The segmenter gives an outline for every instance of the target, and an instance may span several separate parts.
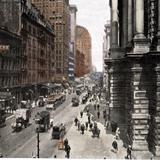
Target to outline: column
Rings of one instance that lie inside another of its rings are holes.
[[[132,0],[128,0],[128,42],[131,42],[132,38],[132,33],[133,35],[132,28],[132,17],[133,19],[132,10]]]
[[[112,44],[111,42],[111,47],[118,46],[118,0],[112,0],[111,9],[111,37],[112,35],[111,39],[112,41],[111,40]]]
[[[154,141],[156,145],[155,146],[155,155],[159,157],[160,157],[160,135],[159,137],[160,131],[160,64],[158,64],[155,70],[156,70],[157,76],[157,90],[156,97],[157,95],[156,100],[156,109],[155,124],[156,127],[155,130],[156,128],[155,133],[156,133],[155,136],[155,141]]]
[[[135,31],[136,31],[134,39],[134,48],[133,53],[136,54],[142,55],[149,52],[150,50],[150,40],[145,38],[144,33],[144,0],[135,0],[135,7],[134,12],[136,12],[135,15],[135,22],[136,20]]]
[[[158,40],[157,51],[160,51],[160,0],[158,0],[158,29],[157,36]]]
[[[123,29],[122,27],[123,33],[123,37],[122,35],[123,39],[122,37],[122,43],[124,47],[127,45],[128,39],[128,17],[127,19],[128,15],[128,0],[123,0],[122,3],[123,9],[122,13],[123,11],[122,17],[123,15],[122,22],[123,24],[122,25]]]
[[[144,38],[144,33],[143,35],[144,31],[144,0],[136,0],[136,10],[135,8],[136,14],[136,38],[138,35],[139,39],[140,37]]]

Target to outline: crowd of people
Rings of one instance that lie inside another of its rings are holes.
[[[75,117],[74,121],[75,127],[76,125],[78,132],[79,130],[81,134],[84,135],[86,131],[89,131],[93,133],[92,137],[93,137],[97,134],[96,133],[98,134],[97,138],[98,136],[99,138],[100,130],[98,127],[97,122],[92,120],[91,117],[90,108],[87,106],[85,109],[85,110],[81,110],[79,114],[80,114],[79,118]],[[114,153],[118,153],[118,141],[120,138],[120,129],[116,123],[116,130],[112,128],[112,126],[108,127],[109,125],[108,126],[107,114],[106,110],[100,111],[102,110],[99,104],[96,103],[92,106],[94,107],[94,111],[98,114],[95,114],[97,119],[100,119],[101,113],[103,116],[104,121],[105,119],[105,125],[106,129],[110,130],[110,127],[112,132],[114,132],[115,136],[113,141],[112,144],[112,149],[111,149]],[[70,158],[70,152],[71,148],[68,142],[68,141],[67,137],[64,141],[64,150],[66,153],[66,158]],[[128,159],[132,159],[132,149],[131,145],[128,145],[127,150],[127,154],[125,158]],[[84,115],[84,111],[86,110],[87,119],[84,123],[84,119],[82,123],[82,119]],[[95,100],[91,99],[90,102]]]

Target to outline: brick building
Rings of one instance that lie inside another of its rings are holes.
[[[45,17],[47,19],[48,19],[54,28],[55,36],[55,43],[54,50],[55,54],[54,58],[55,62],[54,67],[55,65],[55,81],[60,81],[67,80],[68,78],[68,70],[69,52],[69,48],[70,34],[69,30],[70,20],[69,1],[70,0],[52,0],[54,1],[46,0],[32,0],[32,2],[41,12]]]
[[[38,89],[40,89],[40,86],[46,83],[51,82],[54,76],[54,59],[52,58],[54,55],[54,36],[53,31],[50,24],[44,19],[44,17],[35,6],[30,3],[30,1],[17,1],[13,0],[9,1],[4,1],[0,0],[0,10],[1,14],[0,21],[1,21],[0,26],[4,27],[11,32],[12,32],[22,37],[22,53],[23,61],[21,61],[22,74],[20,78],[19,86],[21,86],[21,97],[17,98],[20,100],[23,99],[27,100],[28,99],[32,99],[37,97]]]
[[[145,155],[149,151],[155,155],[160,156],[160,84],[160,38],[160,1],[148,0],[110,0],[111,14],[111,39],[110,56],[104,59],[109,71],[109,80],[110,102],[111,111],[116,110],[121,114],[111,115],[111,120],[117,121],[121,127],[122,130],[124,126],[126,140],[128,136],[128,142],[132,145],[133,151],[138,152],[137,157],[139,159],[141,154]]]
[[[87,74],[91,73],[92,69],[92,64],[91,49],[91,37],[87,29],[81,26],[77,26],[76,29],[76,48],[79,52],[84,54],[84,64],[83,77],[86,73]],[[77,62],[78,60],[76,57],[76,63],[79,63]],[[82,67],[83,69],[83,66],[79,66]],[[77,72],[76,75],[78,76]],[[81,68],[80,70],[82,70]]]
[[[83,77],[84,76],[85,64],[85,60],[84,62],[85,58],[85,55],[77,49],[76,52],[76,58],[75,56],[76,60],[75,71],[75,76],[78,77]]]

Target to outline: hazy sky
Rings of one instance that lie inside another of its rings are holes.
[[[98,71],[102,71],[102,63],[103,65],[102,58],[102,47],[104,32],[104,26],[107,20],[109,20],[110,16],[109,15],[109,0],[70,0],[70,4],[74,4],[76,5],[78,10],[77,15],[77,24],[83,26],[87,28],[91,35],[92,39],[92,61],[93,65],[95,65]]]

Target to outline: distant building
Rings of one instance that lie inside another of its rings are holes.
[[[84,67],[83,73],[83,77],[86,73],[87,74],[91,73],[92,69],[92,62],[91,47],[92,47],[91,44],[91,38],[90,34],[87,29],[81,26],[77,26],[76,29],[76,48],[79,52],[84,54],[84,66],[83,66],[79,66],[83,68]],[[76,66],[78,62],[77,63],[78,59],[76,59]],[[76,75],[77,76],[78,76],[77,72]],[[81,68],[80,70],[82,70]]]
[[[50,21],[51,24],[54,29],[55,34],[55,38],[54,53],[55,53],[54,58],[55,74],[54,79],[56,81],[66,81],[68,78],[68,69],[69,55],[69,51],[70,33],[69,29],[70,21],[70,17],[69,0],[44,0],[32,0],[32,3],[39,9],[46,19]]]
[[[69,66],[68,70],[69,68],[68,74],[69,80],[74,80],[75,76],[75,60],[76,58],[75,59],[76,53],[76,41],[75,43],[76,38],[75,40],[76,36],[75,38],[76,32],[76,17],[77,7],[74,5],[70,5],[70,42],[69,57]]]
[[[83,77],[84,76],[85,64],[85,60],[84,62],[85,58],[85,55],[77,49],[76,52],[76,58],[75,56],[76,60],[75,73],[76,78],[77,77]]]
[[[37,92],[41,85],[52,81],[52,79],[54,76],[54,65],[53,67],[54,59],[53,60],[54,52],[54,36],[53,31],[50,24],[44,19],[44,17],[35,6],[30,3],[30,1],[17,1],[13,0],[9,1],[4,1],[0,0],[0,14],[1,12],[0,21],[1,21],[0,26],[5,28],[9,31],[14,33],[20,35],[22,39],[22,43],[21,47],[22,51],[21,55],[22,59],[20,62],[17,62],[18,66],[20,66],[22,73],[18,83],[20,87],[21,97],[17,98],[20,99],[26,100],[31,99],[38,97]],[[9,68],[7,60],[6,64]],[[19,59],[16,57],[17,61]]]

